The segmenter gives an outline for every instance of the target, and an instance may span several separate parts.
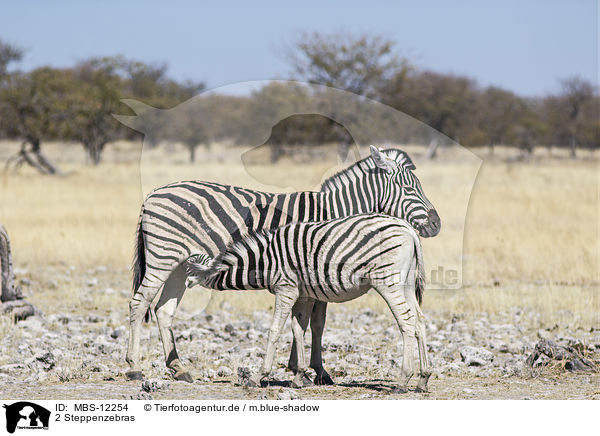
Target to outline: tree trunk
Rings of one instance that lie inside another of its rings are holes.
[[[188,145],[189,151],[189,159],[190,163],[194,163],[196,155],[195,154],[196,150],[196,146],[194,145]]]
[[[338,155],[343,163],[344,162],[345,162],[348,156],[350,149],[351,144],[347,141],[347,140],[343,139],[338,144]]]
[[[439,139],[435,138],[431,140],[426,153],[426,158],[430,160],[436,159],[435,158],[440,144]]]
[[[272,164],[273,164],[279,161],[283,154],[283,146],[280,144],[270,144],[269,146],[271,151],[270,156],[270,160]]]
[[[5,228],[0,223],[0,263],[1,273],[0,277],[1,283],[1,290],[0,301],[3,302],[10,301],[22,298],[20,288],[15,286],[15,281],[12,263],[12,258],[9,238]]]
[[[62,174],[59,169],[50,162],[42,153],[39,139],[33,139],[35,140],[30,140],[24,143],[25,147],[27,143],[31,144],[31,148],[30,153],[32,153],[36,160],[37,165],[33,165],[39,169],[41,168],[44,173],[55,175],[60,175]]]
[[[36,310],[33,305],[24,300],[19,286],[15,286],[15,280],[12,263],[12,258],[9,238],[5,228],[0,223],[0,278],[1,282],[0,307],[0,314],[4,315],[9,314],[15,321],[24,319],[35,314]]]
[[[101,161],[101,154],[103,150],[104,144],[99,144],[91,143],[89,144],[85,144],[84,146],[87,151],[88,155],[89,158],[94,166],[98,166]]]
[[[570,145],[570,156],[573,160],[574,159],[577,157],[576,154],[577,142],[574,136],[571,136]]]
[[[36,138],[23,141],[20,151],[15,155],[8,159],[5,166],[6,171],[13,163],[16,169],[24,163],[26,163],[44,174],[55,175],[63,175],[61,171],[56,167],[42,154],[39,139]]]

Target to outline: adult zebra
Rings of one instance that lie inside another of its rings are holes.
[[[403,393],[407,392],[407,384],[414,373],[413,346],[418,345],[420,361],[420,378],[416,391],[427,391],[427,383],[431,373],[427,356],[424,318],[419,306],[424,290],[424,263],[419,239],[411,225],[399,218],[378,214],[363,214],[319,222],[297,222],[271,231],[252,232],[243,239],[231,244],[212,261],[203,256],[194,256],[188,261],[186,286],[191,287],[200,283],[213,289],[224,290],[267,289],[275,295],[274,315],[269,333],[267,349],[260,373],[250,378],[250,385],[257,386],[271,371],[276,344],[286,319],[292,312],[292,332],[297,345],[298,370],[292,383],[293,387],[302,387],[306,368],[303,339],[308,314],[305,306],[316,300],[324,302],[344,302],[360,297],[372,287],[383,297],[395,317],[403,338],[402,380],[395,390]]]
[[[365,213],[381,213],[404,218],[424,237],[436,236],[441,224],[438,214],[423,192],[419,181],[413,173],[415,166],[407,153],[397,149],[379,150],[371,145],[371,155],[326,180],[319,192],[303,192],[280,194],[261,192],[215,183],[195,181],[174,183],[157,189],[148,196],[142,206],[138,224],[133,283],[133,294],[130,301],[130,323],[129,340],[126,360],[130,366],[127,376],[131,379],[141,379],[140,352],[141,323],[152,302],[162,289],[155,310],[167,366],[174,371],[174,378],[192,382],[190,374],[181,363],[176,349],[172,326],[176,310],[185,290],[185,261],[192,255],[206,255],[212,258],[225,249],[231,240],[256,230],[270,230],[294,222],[321,221],[334,218]],[[317,384],[333,383],[322,365],[321,350],[321,339],[325,322],[326,302],[316,302],[310,320],[312,335],[311,366],[318,373],[315,380]],[[295,346],[293,346],[289,366],[295,370]]]

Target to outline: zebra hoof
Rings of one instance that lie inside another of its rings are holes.
[[[313,382],[307,375],[303,375],[302,379],[298,381],[295,377],[290,385],[294,388],[301,388],[314,386]]]
[[[306,375],[303,378],[302,383],[303,387],[311,387],[315,385],[313,381]]]
[[[140,371],[129,371],[127,372],[126,373],[126,378],[131,381],[139,380],[143,380],[144,378],[143,373]]]
[[[191,375],[188,371],[183,371],[185,372],[180,372],[175,374],[174,377],[175,380],[188,382],[189,383],[193,383],[193,379]]]
[[[428,393],[430,392],[426,386],[424,387],[423,387],[417,385],[415,389],[415,392],[418,393]]]
[[[245,383],[244,382],[244,387],[261,387],[261,380],[260,378],[255,376],[256,377],[249,377]]]
[[[323,371],[323,373],[314,377],[314,384],[317,385],[332,385],[336,384],[334,382],[327,372]]]
[[[408,388],[405,386],[394,386],[396,387],[392,388],[391,393],[396,394],[403,394],[408,393]]]

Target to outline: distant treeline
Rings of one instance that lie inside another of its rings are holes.
[[[390,118],[344,103],[332,108],[325,88],[314,88],[272,82],[246,96],[208,94],[175,118],[156,118],[154,141],[179,141],[187,146],[193,161],[196,146],[224,140],[247,144],[255,126],[281,113],[284,119],[275,125],[268,142],[275,151],[281,145],[349,144],[354,140],[400,141],[429,145],[432,157],[442,141],[430,134],[433,128],[466,147],[506,145],[520,148],[526,156],[537,146],[568,148],[574,158],[578,148],[596,148],[600,147],[599,95],[596,85],[578,77],[564,78],[556,94],[532,98],[524,97],[497,87],[482,87],[470,78],[417,69],[408,60],[395,55],[393,42],[377,36],[338,33],[330,34],[300,34],[287,53],[292,71],[290,78],[344,90],[380,102],[419,120],[431,128],[427,129],[407,122],[397,123]],[[22,140],[20,152],[10,163],[18,164],[26,162],[49,174],[59,171],[41,153],[43,141],[60,140],[83,144],[91,163],[98,164],[106,144],[114,140],[132,138],[139,134],[115,120],[112,114],[131,114],[131,110],[120,101],[124,98],[136,99],[150,106],[165,109],[173,107],[200,93],[205,87],[203,83],[181,82],[168,78],[166,65],[151,65],[119,57],[95,58],[81,62],[70,68],[42,67],[26,72],[8,68],[11,63],[17,64],[24,53],[13,46],[0,41],[0,137]],[[354,110],[353,116],[366,136],[353,138],[341,124],[327,117],[315,115],[292,115],[297,108],[320,107],[329,105],[323,113],[346,112],[346,117]],[[276,152],[272,154],[274,160],[281,154]]]

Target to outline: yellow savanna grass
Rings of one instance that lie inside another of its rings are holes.
[[[463,291],[429,292],[425,304],[433,310],[466,311],[494,311],[522,305],[553,313],[564,309],[578,313],[591,324],[598,320],[599,244],[599,191],[598,160],[594,160],[542,159],[533,163],[506,163],[497,159],[483,163],[473,190],[466,219],[464,236]],[[129,283],[130,279],[125,271],[131,264],[135,228],[144,190],[167,182],[188,179],[210,180],[262,189],[261,184],[251,177],[239,160],[239,151],[227,147],[221,154],[218,146],[199,154],[197,164],[188,165],[184,155],[168,156],[162,148],[145,154],[140,178],[139,144],[120,143],[110,146],[102,165],[95,167],[85,164],[82,151],[74,145],[52,145],[46,148],[48,155],[57,162],[66,175],[62,177],[42,176],[27,168],[3,174],[0,180],[0,222],[9,230],[15,267],[32,271],[42,267],[57,266],[81,271],[103,265],[120,272],[119,283]],[[423,240],[426,262],[444,264],[449,249],[444,235],[460,235],[462,217],[451,215],[455,200],[454,185],[467,182],[463,162],[447,160],[419,167],[416,172],[429,198],[439,211],[443,221],[443,229],[439,237]],[[306,174],[323,173],[328,169],[327,163],[301,163],[288,161],[275,166],[264,165],[262,170],[289,182],[289,186],[306,187]],[[17,148],[15,143],[1,143],[0,158],[4,159]],[[226,295],[217,297],[238,302],[252,297]],[[262,297],[247,303],[249,308],[266,303]],[[369,297],[352,304],[380,304]],[[71,293],[77,293],[76,284],[69,287]],[[194,301],[192,295],[185,300]]]

